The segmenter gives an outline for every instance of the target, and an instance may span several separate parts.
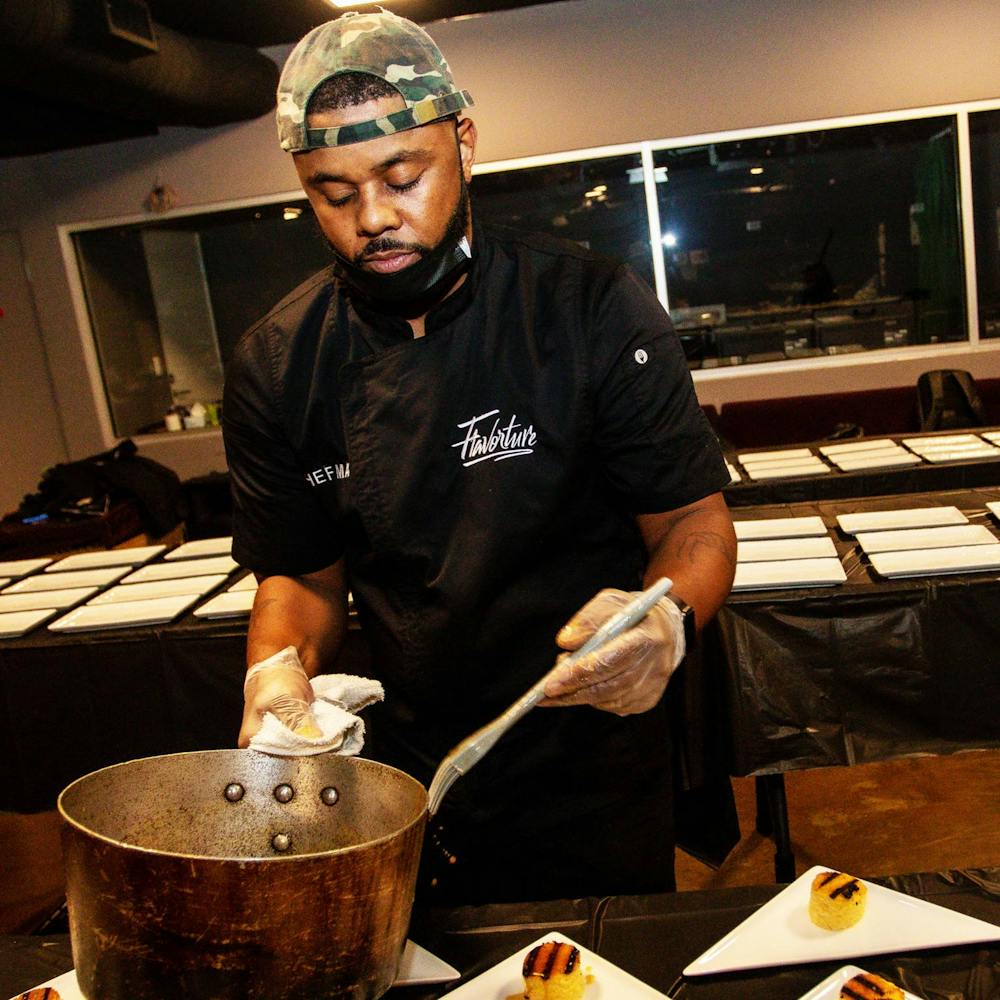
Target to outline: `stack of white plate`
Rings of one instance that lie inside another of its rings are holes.
[[[836,549],[821,518],[817,516],[734,521],[738,541],[736,574],[733,586],[734,591],[804,587],[829,586],[845,582],[846,575],[836,553]]]
[[[819,451],[830,461],[843,471],[855,471],[868,469],[915,465],[921,463],[921,458],[890,439],[873,439],[820,446]]]
[[[934,507],[858,513],[837,516],[842,531],[855,536],[859,546],[868,556],[875,571],[886,578],[922,576],[976,572],[1000,569],[1000,542],[986,526],[968,524],[968,518],[955,507]]]
[[[906,438],[902,441],[908,448],[932,463],[953,462],[1000,458],[1000,449],[991,442],[971,433],[963,434],[939,435]]]
[[[833,469],[807,447],[789,449],[740,453],[736,456],[751,480],[762,480],[820,475],[831,473]]]
[[[136,568],[128,566],[115,570],[117,576],[104,582],[118,584],[90,598],[85,605],[76,608],[47,625],[50,630],[58,632],[75,632],[168,623],[176,618],[205,595],[223,583],[237,565],[228,554],[205,558],[177,559],[152,563]],[[76,576],[80,573],[52,573],[53,577]]]

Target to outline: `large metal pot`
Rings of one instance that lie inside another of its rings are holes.
[[[275,758],[250,751],[222,750],[153,757],[108,767],[75,780],[60,796],[71,938],[78,980],[87,1000],[274,1000],[314,998],[365,1000],[382,996],[394,980],[409,924],[426,812],[425,788],[403,772],[368,760],[328,755],[304,758]]]

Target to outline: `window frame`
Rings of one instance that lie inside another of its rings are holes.
[[[910,345],[849,354],[773,361],[695,370],[691,373],[694,383],[754,379],[764,372],[785,373],[856,367],[875,361],[879,363],[937,357],[959,353],[1000,355],[1000,338],[980,338],[969,116],[975,112],[1000,110],[1000,98],[996,98],[783,123],[550,152],[478,163],[473,168],[474,175],[500,172],[638,153],[641,161],[656,295],[665,309],[670,309],[663,254],[660,250],[660,225],[653,157],[660,150],[808,132],[954,115],[956,127],[958,201],[964,279],[966,340],[932,345]],[[132,225],[150,221],[149,214],[138,213],[56,226],[92,394],[104,441],[109,448],[119,439],[114,428],[72,235],[92,229]],[[179,208],[155,216],[156,222],[283,202],[305,201],[303,191],[295,190]],[[138,442],[164,439],[164,433],[133,436]],[[219,434],[218,428],[186,433]]]

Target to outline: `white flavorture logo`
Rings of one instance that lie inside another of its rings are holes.
[[[505,425],[501,426],[503,418],[499,417],[500,409],[494,409],[457,425],[466,432],[464,438],[451,444],[453,448],[461,448],[460,455],[464,468],[488,460],[496,461],[532,453],[537,436],[531,424],[524,426],[517,421],[515,413]],[[480,433],[480,424],[495,416],[489,432]]]

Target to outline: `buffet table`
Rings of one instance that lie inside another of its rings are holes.
[[[960,750],[1000,747],[1000,674],[996,654],[1000,644],[1000,579],[995,572],[895,579],[879,578],[852,539],[837,529],[836,515],[852,512],[955,505],[974,522],[996,530],[996,522],[984,504],[1000,498],[1000,488],[756,507],[737,512],[738,519],[820,516],[830,531],[848,578],[841,586],[733,593],[721,610],[706,650],[708,672],[722,678],[728,765],[733,775],[765,774],[796,769],[872,762],[915,753],[947,754]]]
[[[825,474],[776,479],[752,480],[740,467],[741,480],[724,488],[724,495],[730,507],[739,508],[754,505],[860,498],[887,495],[915,494],[946,490],[970,489],[1000,485],[1000,457],[995,458],[934,463],[924,462],[918,465],[847,471],[833,469]],[[950,431],[880,435],[870,438],[853,438],[842,441],[820,441],[788,447],[811,449],[815,454],[820,447],[847,443],[860,444],[867,440],[890,440],[899,442],[906,438],[935,438],[960,433],[978,434],[997,428],[973,428],[966,431]],[[779,449],[771,448],[739,449],[740,454],[766,454]],[[734,453],[726,456],[733,465],[738,464]]]
[[[395,988],[386,995],[389,1000],[432,1000],[446,995],[545,936],[557,931],[667,996],[692,1000],[796,1000],[838,968],[851,963],[896,981],[916,997],[955,1000],[994,1000],[1000,981],[1000,943],[960,946],[879,956],[686,978],[681,970],[780,891],[782,886],[767,886],[660,895],[496,905],[415,914],[409,936],[460,971],[461,980],[436,986]],[[879,881],[889,887],[991,923],[1000,923],[1000,869],[895,876]],[[47,937],[0,937],[0,997],[14,996],[73,967],[67,935]],[[619,989],[612,1000],[629,1000]],[[473,996],[495,1000],[493,992]]]

